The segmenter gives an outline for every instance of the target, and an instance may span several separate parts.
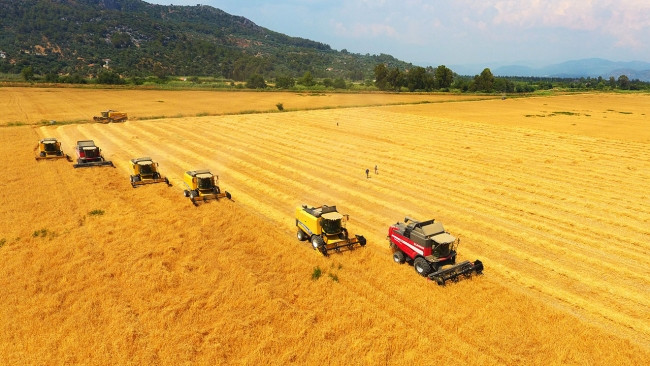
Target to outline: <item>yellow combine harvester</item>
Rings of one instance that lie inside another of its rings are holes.
[[[348,232],[345,225],[350,215],[343,215],[338,212],[335,206],[308,207],[307,205],[302,205],[296,209],[296,214],[297,237],[299,241],[310,240],[313,248],[320,251],[323,255],[327,256],[329,251],[333,250],[338,251],[344,248],[352,250],[357,243],[362,246],[366,246],[366,239],[361,235],[357,235],[353,238],[349,238]]]
[[[184,192],[185,197],[189,197],[193,204],[197,206],[199,202],[215,199],[226,198],[231,199],[231,194],[226,191],[222,193],[218,185],[218,176],[214,176],[209,170],[197,170],[193,171],[187,171],[184,175],[184,180],[183,182],[187,189]]]
[[[40,140],[36,148],[38,152],[34,159],[38,160],[57,159],[64,158],[71,162],[72,160],[69,155],[63,153],[60,142],[55,138],[45,138]]]
[[[101,123],[118,122],[123,122],[127,120],[128,119],[127,114],[128,113],[119,112],[111,110],[106,110],[108,111],[103,111],[101,112],[101,116],[95,116],[93,117],[94,121]]]
[[[132,187],[136,188],[137,186],[156,183],[166,183],[169,187],[171,185],[167,177],[162,177],[158,170],[158,163],[153,161],[150,157],[142,157],[140,158],[131,159],[132,174],[130,177]]]

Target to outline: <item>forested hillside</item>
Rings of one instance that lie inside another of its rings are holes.
[[[375,65],[382,63],[403,69],[412,66],[387,55],[363,55],[333,50],[329,45],[301,38],[292,37],[258,26],[244,17],[231,15],[221,10],[206,5],[188,6],[166,6],[150,4],[140,0],[0,0],[0,73],[19,73],[28,66],[36,74],[45,74],[93,76],[108,68],[123,76],[153,76],[189,75],[222,77],[237,80],[245,80],[256,73],[270,79],[283,76],[298,77],[308,71],[315,77],[344,78],[356,80],[372,77]]]

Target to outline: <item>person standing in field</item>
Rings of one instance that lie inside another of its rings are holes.
[[[378,167],[376,164],[374,168],[375,174],[378,174]]]
[[[367,178],[371,177],[369,175],[369,169],[366,169],[366,174]]]

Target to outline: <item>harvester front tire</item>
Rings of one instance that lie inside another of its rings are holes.
[[[189,192],[188,190],[184,190],[184,197],[188,198],[189,196]]]
[[[416,272],[422,276],[425,277],[430,273],[432,272],[432,269],[429,263],[424,258],[420,257],[419,257],[414,260],[414,261],[413,265]]]
[[[307,237],[305,233],[302,230],[298,229],[297,232],[297,238],[299,241],[303,241],[307,239]]]
[[[312,235],[311,241],[313,249],[316,250],[324,246],[325,245],[324,241],[321,236],[315,235],[313,237]]]
[[[406,258],[403,252],[401,251],[397,251],[393,253],[393,259],[395,263],[402,264],[405,262]]]

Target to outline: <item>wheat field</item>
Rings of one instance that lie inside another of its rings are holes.
[[[650,130],[646,124],[650,95],[585,94],[515,99],[411,101],[354,100],[316,110],[228,115],[216,109],[208,116],[135,120],[120,124],[1,127],[0,165],[5,173],[0,202],[0,297],[0,364],[259,364],[408,365],[412,364],[563,365],[639,364],[650,358],[650,199]],[[393,263],[386,239],[388,226],[408,216],[439,219],[452,234],[460,237],[459,260],[483,260],[485,274],[441,287],[416,275],[412,267]],[[351,218],[347,229],[368,238],[368,246],[326,258],[296,239],[292,211],[300,204],[334,204]],[[69,155],[76,140],[93,138],[116,167],[74,169],[68,161],[35,161],[33,148],[39,137],[57,136]],[[220,177],[220,187],[232,193],[233,201],[210,202],[195,208],[182,194],[182,173],[187,170],[208,168]],[[151,155],[172,184],[130,188],[129,158]],[[44,111],[57,107],[34,95],[32,103]],[[191,98],[179,100],[190,112],[202,107]],[[25,122],[51,119],[31,109]],[[286,95],[284,105],[296,104],[306,96]],[[318,280],[311,279],[317,266],[324,273]],[[254,103],[247,110],[266,109]],[[152,117],[157,111],[142,109]]]

